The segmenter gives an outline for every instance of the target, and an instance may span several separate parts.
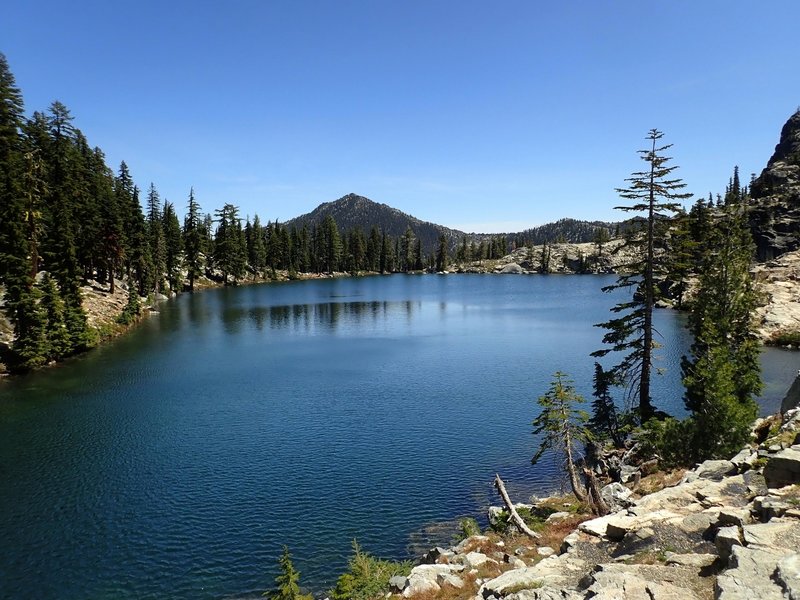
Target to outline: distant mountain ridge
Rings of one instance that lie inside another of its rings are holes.
[[[417,238],[421,241],[424,252],[432,252],[436,246],[440,235],[444,234],[451,247],[466,234],[460,231],[418,219],[386,204],[375,202],[365,197],[351,193],[337,200],[321,204],[311,212],[296,217],[286,222],[288,228],[293,225],[297,227],[319,225],[328,215],[332,216],[341,230],[346,231],[357,228],[362,228],[367,235],[374,225],[388,235],[396,238],[402,236],[409,225]]]
[[[311,227],[320,225],[327,216],[332,216],[342,232],[361,227],[367,235],[374,225],[387,234],[396,237],[402,236],[409,226],[422,244],[423,251],[427,253],[433,252],[437,245],[439,236],[443,234],[447,240],[449,247],[454,248],[465,236],[469,242],[477,242],[498,236],[505,236],[509,242],[540,244],[544,241],[562,240],[568,242],[577,243],[593,241],[599,227],[604,227],[613,233],[614,224],[602,222],[590,222],[567,218],[520,232],[512,232],[500,234],[468,233],[416,218],[386,204],[376,202],[354,193],[350,193],[337,200],[321,204],[312,211],[289,220],[284,224],[288,227],[294,226],[299,229],[304,226]]]

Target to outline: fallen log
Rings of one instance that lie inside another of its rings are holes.
[[[502,480],[497,473],[493,484],[494,485],[501,497],[509,512],[511,519],[520,531],[532,538],[537,539],[541,536],[539,534],[531,530],[517,512],[512,502],[509,497]]]

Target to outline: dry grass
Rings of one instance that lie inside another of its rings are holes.
[[[593,515],[586,513],[581,514],[576,514],[565,519],[549,523],[547,523],[540,533],[540,537],[537,541],[537,546],[545,546],[553,548],[557,553],[563,542],[564,538],[575,530],[579,524],[592,518]]]
[[[640,496],[645,496],[669,487],[676,485],[682,478],[687,470],[683,469],[676,469],[668,471],[658,471],[641,479],[635,490]]]

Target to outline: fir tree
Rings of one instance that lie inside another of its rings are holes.
[[[166,270],[166,250],[163,231],[160,198],[154,184],[151,182],[147,197],[147,210],[146,221],[147,237],[149,248],[151,280],[152,290],[160,294],[163,289],[163,275]]]
[[[436,263],[435,267],[437,272],[442,272],[448,267],[448,259],[447,238],[442,234],[439,235],[436,256]]]
[[[188,282],[189,291],[194,291],[195,280],[202,274],[202,269],[201,256],[203,244],[203,237],[201,231],[201,220],[200,207],[194,196],[193,188],[191,188],[189,198],[186,216],[184,220],[183,236],[185,255],[185,263],[189,284]]]
[[[14,327],[16,341],[14,350],[17,362],[22,365],[29,364],[32,368],[39,361],[41,333],[38,329],[37,303],[33,287],[35,270],[30,260],[31,247],[26,219],[26,205],[24,189],[24,178],[23,141],[21,133],[23,122],[23,100],[4,55],[0,53],[0,284],[5,285],[5,303],[7,313]]]
[[[589,421],[589,428],[597,439],[610,439],[616,447],[622,447],[623,443],[620,427],[619,418],[614,400],[610,390],[615,384],[613,371],[606,371],[599,363],[595,362],[595,368],[593,380],[593,390],[592,415]]]
[[[95,149],[93,173],[94,185],[98,199],[99,235],[98,280],[102,282],[108,281],[110,286],[110,293],[115,294],[115,277],[122,266],[124,255],[124,249],[123,214],[117,202],[118,198],[115,192],[113,175],[106,165],[101,150]]]
[[[45,332],[47,341],[46,354],[48,360],[59,360],[71,354],[72,346],[65,322],[65,307],[54,281],[49,274],[45,274],[40,283],[41,295],[41,307],[45,323]]]
[[[621,198],[632,201],[630,205],[615,207],[623,212],[645,212],[645,228],[641,235],[630,240],[637,253],[636,261],[626,267],[627,272],[620,276],[615,284],[605,287],[604,291],[626,289],[632,291],[632,298],[617,304],[611,311],[621,316],[597,325],[608,330],[602,342],[612,347],[593,352],[591,356],[603,356],[611,352],[627,353],[614,368],[615,377],[626,386],[631,394],[638,398],[638,416],[643,422],[655,415],[650,390],[650,382],[652,371],[652,353],[654,346],[653,308],[658,297],[657,280],[662,272],[656,260],[657,226],[680,208],[680,201],[692,195],[680,192],[685,186],[681,180],[670,176],[677,167],[666,165],[671,159],[662,153],[672,145],[657,146],[663,134],[654,128],[647,135],[652,147],[640,151],[641,158],[649,164],[645,171],[634,172],[627,180],[628,186],[617,190]]]
[[[728,204],[711,231],[700,268],[698,289],[690,318],[690,327],[694,335],[690,357],[684,357],[682,363],[685,388],[685,405],[690,412],[695,460],[727,456],[747,442],[751,425],[757,414],[756,398],[761,391],[759,345],[753,330],[752,315],[757,304],[749,269],[754,253],[754,247],[746,219],[744,205]]]
[[[300,573],[294,568],[288,547],[284,545],[283,550],[278,562],[280,571],[275,580],[275,588],[263,594],[263,596],[274,600],[312,600],[312,596],[301,593],[299,585]]]
[[[218,225],[214,242],[214,253],[215,263],[222,272],[224,285],[229,285],[228,277],[232,275],[235,284],[244,274],[246,259],[246,249],[241,222],[238,216],[238,207],[231,204],[225,204],[222,209],[218,209],[215,213],[218,219]]]
[[[165,201],[162,212],[162,228],[164,236],[165,264],[165,270],[170,290],[175,293],[179,292],[182,284],[181,277],[182,257],[183,243],[180,223],[174,207],[172,203]]]
[[[128,292],[128,299],[126,305],[121,313],[117,318],[117,322],[124,325],[127,325],[137,320],[141,313],[141,305],[139,296],[134,285],[129,285]]]
[[[533,422],[533,434],[540,437],[539,447],[530,462],[535,465],[547,450],[553,450],[563,455],[565,466],[573,492],[580,501],[585,501],[587,497],[579,481],[574,458],[577,445],[591,441],[591,433],[586,426],[588,414],[575,406],[583,403],[584,399],[575,391],[573,383],[564,372],[555,373],[549,389],[546,393],[538,398],[538,403],[542,410]]]
[[[669,238],[667,246],[666,281],[672,284],[672,289],[678,309],[682,308],[684,295],[688,287],[688,280],[695,267],[694,261],[695,243],[691,238],[690,218],[684,211],[680,211],[673,221],[669,233]]]
[[[11,346],[10,367],[12,371],[24,372],[46,364],[49,357],[50,340],[46,337],[45,324],[45,317],[38,301],[40,295],[35,288],[25,294],[21,300],[14,306],[14,339]]]

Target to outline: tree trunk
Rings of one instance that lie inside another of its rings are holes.
[[[571,437],[568,430],[564,432],[565,434],[565,448],[567,456],[567,469],[573,493],[580,502],[587,502],[587,497],[578,480],[578,478],[573,460],[571,444]]]
[[[513,522],[520,530],[522,532],[532,538],[537,539],[540,537],[537,533],[531,530],[517,512],[513,504],[508,495],[503,482],[497,473],[493,483],[509,511],[510,517]]]
[[[593,513],[598,516],[602,516],[607,514],[611,511],[608,506],[604,501],[602,497],[597,479],[594,473],[591,469],[584,467],[583,472],[587,482],[587,494],[588,502]]]

